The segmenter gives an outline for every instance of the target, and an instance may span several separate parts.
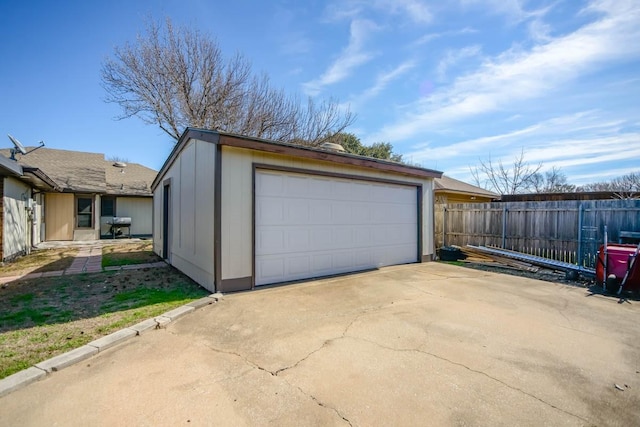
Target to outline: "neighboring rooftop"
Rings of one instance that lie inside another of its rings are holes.
[[[136,163],[128,163],[123,167],[115,162],[106,160],[104,154],[54,149],[44,147],[28,152],[36,147],[27,147],[28,154],[24,155],[16,154],[17,162],[25,170],[38,170],[55,183],[58,190],[66,192],[86,192],[119,195],[138,195],[147,196],[151,195],[150,185],[156,175],[156,171]],[[6,158],[10,156],[10,149],[0,149],[0,154]]]
[[[501,195],[490,191],[444,175],[439,178],[434,178],[434,187],[435,191],[448,192],[473,196],[480,196],[498,199]]]

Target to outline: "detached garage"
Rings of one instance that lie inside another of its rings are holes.
[[[210,291],[227,292],[252,289],[259,286],[338,274],[404,263],[422,262],[433,258],[433,179],[441,176],[441,172],[318,148],[312,148],[212,131],[187,128],[151,186],[154,196],[154,251]]]

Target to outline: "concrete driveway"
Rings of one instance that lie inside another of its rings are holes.
[[[618,304],[616,299],[591,295],[584,289],[433,263],[389,267],[379,271],[231,295],[170,325],[167,329],[152,331],[0,399],[0,424],[5,426],[86,425],[171,425],[499,425],[640,425],[640,302]]]

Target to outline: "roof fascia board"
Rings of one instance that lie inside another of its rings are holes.
[[[438,171],[410,166],[388,161],[349,154],[338,154],[312,147],[308,147],[244,136],[223,132],[192,128],[187,128],[178,141],[152,183],[151,189],[153,192],[162,181],[167,171],[173,164],[180,153],[188,143],[192,139],[228,146],[310,159],[385,171],[408,176],[424,178],[438,178],[442,177],[442,172]]]
[[[45,186],[57,192],[61,192],[62,188],[52,179],[41,170],[39,168],[25,167],[23,169],[25,175],[28,174],[33,175],[37,179],[45,184]]]
[[[339,154],[314,148],[250,138],[229,134],[221,133],[219,144],[224,145],[249,149],[277,154],[286,155],[361,167],[392,172],[404,175],[425,178],[438,178],[442,176],[442,172],[432,170],[413,167],[393,162],[349,154]]]

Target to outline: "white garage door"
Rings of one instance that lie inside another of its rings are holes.
[[[348,272],[396,264],[416,262],[418,257],[417,194],[416,187],[277,171],[257,170],[256,174],[255,223],[255,285],[263,285]]]

